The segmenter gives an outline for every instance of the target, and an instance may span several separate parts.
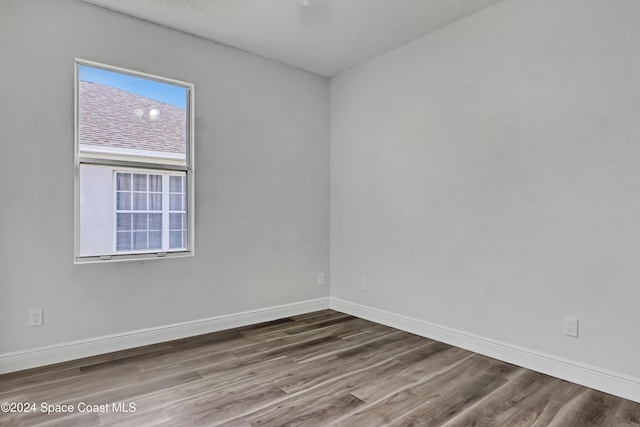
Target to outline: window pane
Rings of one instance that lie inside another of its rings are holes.
[[[184,228],[183,222],[184,214],[180,213],[170,213],[169,218],[170,216],[170,229],[173,230],[183,230]]]
[[[188,100],[189,89],[183,86],[101,68],[78,64],[78,114],[79,150],[82,156],[106,159],[132,159],[136,161],[186,165],[189,121]]]
[[[131,193],[127,192],[118,192],[117,195],[117,209],[120,210],[130,210],[131,208]]]
[[[158,213],[159,214],[149,214],[149,230],[156,230],[161,231],[162,229],[162,214]]]
[[[162,194],[160,193],[150,193],[149,196],[149,210],[162,210]]]
[[[133,209],[136,210],[147,210],[147,193],[133,193]]]
[[[141,231],[143,230],[147,230],[147,214],[143,214],[137,213],[138,214],[133,214],[133,230]]]
[[[133,174],[133,189],[136,191],[147,191],[147,175],[145,174]]]
[[[176,210],[178,211],[183,210],[182,206],[182,202],[183,198],[182,194],[170,194],[170,210]]]
[[[183,186],[183,177],[181,176],[170,176],[170,192],[174,192],[179,193],[184,191]]]
[[[146,231],[144,232],[135,231],[131,234],[133,234],[133,249],[147,249],[147,240],[148,234]]]
[[[152,192],[161,192],[162,190],[162,176],[160,175],[149,175],[149,191]]]
[[[152,231],[154,232],[149,232],[149,249],[161,249],[162,247],[162,232],[160,231]]]
[[[188,180],[191,176],[191,143],[191,84],[179,82],[96,64],[88,65],[76,59],[76,153],[79,166],[75,184],[79,192],[76,201],[76,262],[87,256],[94,257],[125,252],[141,253],[171,250],[169,242],[173,241],[173,250],[182,250],[188,242],[187,202],[192,202]]]
[[[171,249],[175,249],[184,248],[184,232],[182,231],[170,231],[170,247]]]
[[[123,213],[118,213],[117,216],[117,229],[118,231],[122,231],[131,230],[132,221],[131,216],[131,214]]]
[[[127,173],[118,173],[117,176],[117,190],[131,191],[131,174]]]
[[[117,250],[130,250],[131,248],[131,233],[129,232],[118,232],[117,235],[117,241],[116,246]]]

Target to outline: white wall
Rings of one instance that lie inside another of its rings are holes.
[[[81,164],[79,170],[79,249],[79,253],[85,256],[99,256],[113,253],[115,248],[114,215],[115,209],[114,184],[114,166],[87,164]]]
[[[640,374],[638,333],[640,290],[640,60],[638,54],[640,3],[634,0],[508,0],[342,74],[331,80],[331,269],[332,297],[433,323],[638,378]],[[562,335],[563,315],[580,318],[580,336],[577,340]],[[369,292],[360,291],[360,278],[368,278]]]
[[[77,1],[1,1],[0,8],[0,353],[8,352],[279,305],[328,296],[328,288],[316,286],[316,273],[328,273],[328,184],[328,80],[303,71]],[[194,83],[196,104],[195,166],[196,167],[195,257],[134,262],[78,265],[73,264],[73,78],[74,56]],[[43,306],[45,325],[37,329],[28,327],[27,310]]]

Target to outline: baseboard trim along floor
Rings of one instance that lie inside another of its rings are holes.
[[[329,308],[329,297],[305,301],[214,317],[109,335],[8,353],[0,354],[0,374],[12,372],[117,351],[189,337],[289,317]]]
[[[458,347],[513,364],[640,403],[640,379],[529,349],[394,313],[335,298],[321,298],[181,323],[138,330],[13,352],[0,354],[0,374],[12,372],[117,351],[249,325],[307,313],[328,308]]]
[[[331,297],[330,305],[331,309],[442,342],[526,368],[640,403],[640,379],[544,353],[454,329],[434,324],[421,320]]]

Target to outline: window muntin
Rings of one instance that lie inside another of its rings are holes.
[[[162,250],[162,217],[163,213],[162,206],[162,175],[125,172],[116,172],[116,252],[151,249]]]
[[[76,262],[110,259],[127,259],[152,256],[190,254],[193,247],[193,207],[192,131],[193,85],[80,60],[76,62]]]
[[[186,245],[186,235],[187,230],[186,221],[186,203],[187,199],[186,190],[186,176],[181,176],[173,175],[169,177],[169,249],[176,249],[184,248]]]

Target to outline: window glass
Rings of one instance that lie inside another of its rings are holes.
[[[78,91],[79,147],[80,155],[84,157],[107,159],[118,159],[124,156],[147,163],[171,163],[185,165],[187,160],[188,136],[188,118],[187,111],[188,89],[182,86],[162,82],[155,80],[85,65],[78,65]]]
[[[192,219],[189,206],[194,202],[188,188],[194,177],[189,154],[192,150],[190,110],[193,85],[79,60],[77,60],[76,87],[76,157],[77,171],[76,260],[81,262],[85,258],[107,259],[111,256],[128,256],[167,252],[189,251]]]

